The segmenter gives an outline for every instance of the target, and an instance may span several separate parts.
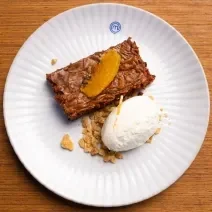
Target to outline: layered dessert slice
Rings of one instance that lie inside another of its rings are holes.
[[[150,74],[146,64],[141,58],[139,54],[139,50],[135,42],[131,41],[131,38],[129,38],[121,43],[115,46],[111,47],[105,51],[97,52],[66,67],[60,69],[50,74],[47,74],[46,77],[53,89],[55,93],[55,97],[56,101],[60,104],[68,118],[72,120],[76,119],[85,114],[101,108],[117,100],[122,95],[127,95],[136,89],[143,89],[152,82],[155,78],[155,76]],[[118,52],[121,57],[121,59],[117,74],[112,81],[102,92],[95,96],[91,97],[82,92],[82,88],[90,79],[95,70],[95,67],[100,63],[102,56],[110,50],[113,49]]]

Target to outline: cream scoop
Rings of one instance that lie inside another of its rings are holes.
[[[156,131],[159,125],[159,118],[160,110],[158,106],[156,105],[155,101],[151,99],[147,96],[137,96],[127,100],[121,104],[121,106],[115,108],[110,114],[106,120],[103,126],[101,133],[103,143],[107,146],[110,150],[119,152],[120,151],[126,151],[140,146],[144,144]]]

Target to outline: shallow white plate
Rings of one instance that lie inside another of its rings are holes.
[[[190,165],[196,156],[203,142],[208,123],[209,111],[209,99],[207,83],[202,67],[195,53],[183,37],[175,29],[153,14],[133,7],[115,4],[95,4],[81,7],[67,11],[51,19],[32,34],[19,51],[11,67],[6,83],[4,97],[4,114],[7,131],[12,145],[21,162],[36,179],[50,190],[67,199],[85,204],[97,206],[117,206],[131,204],[152,197],[168,187],[178,179]],[[157,76],[155,81],[146,91],[152,94],[158,103],[163,106],[171,121],[171,125],[165,126],[160,134],[154,139],[152,144],[147,144],[134,150],[124,153],[124,159],[119,161],[115,164],[105,164],[100,157],[92,157],[81,150],[77,142],[81,135],[81,128],[80,119],[73,122],[68,121],[54,99],[53,94],[46,82],[45,74],[53,71],[68,64],[97,51],[105,49],[122,41],[130,36],[135,40],[140,48],[140,54],[148,64],[150,71]],[[69,133],[75,142],[75,148],[73,153],[60,148],[60,140],[65,133]],[[54,66],[50,65],[51,58],[57,58],[59,62]]]

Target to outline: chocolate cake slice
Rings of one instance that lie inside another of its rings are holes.
[[[150,74],[145,62],[141,58],[139,54],[139,50],[135,42],[132,42],[130,37],[128,39],[121,43],[108,49],[115,49],[121,56],[121,61],[118,72],[116,76],[112,82],[98,95],[94,97],[90,98],[80,91],[81,86],[85,85],[87,80],[91,77],[96,65],[100,62],[101,57],[106,51],[97,52],[66,67],[58,70],[50,74],[45,75],[48,81],[49,81],[55,93],[55,99],[61,106],[64,110],[69,119],[74,119],[78,118],[84,114],[88,113],[92,111],[103,107],[111,103],[116,100],[122,95],[126,95],[130,93],[134,90],[140,88],[144,89],[148,85],[155,79],[155,76]]]

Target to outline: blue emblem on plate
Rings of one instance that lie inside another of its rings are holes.
[[[121,32],[121,24],[119,22],[115,21],[111,23],[110,26],[110,31],[115,34],[119,32],[120,30]]]

